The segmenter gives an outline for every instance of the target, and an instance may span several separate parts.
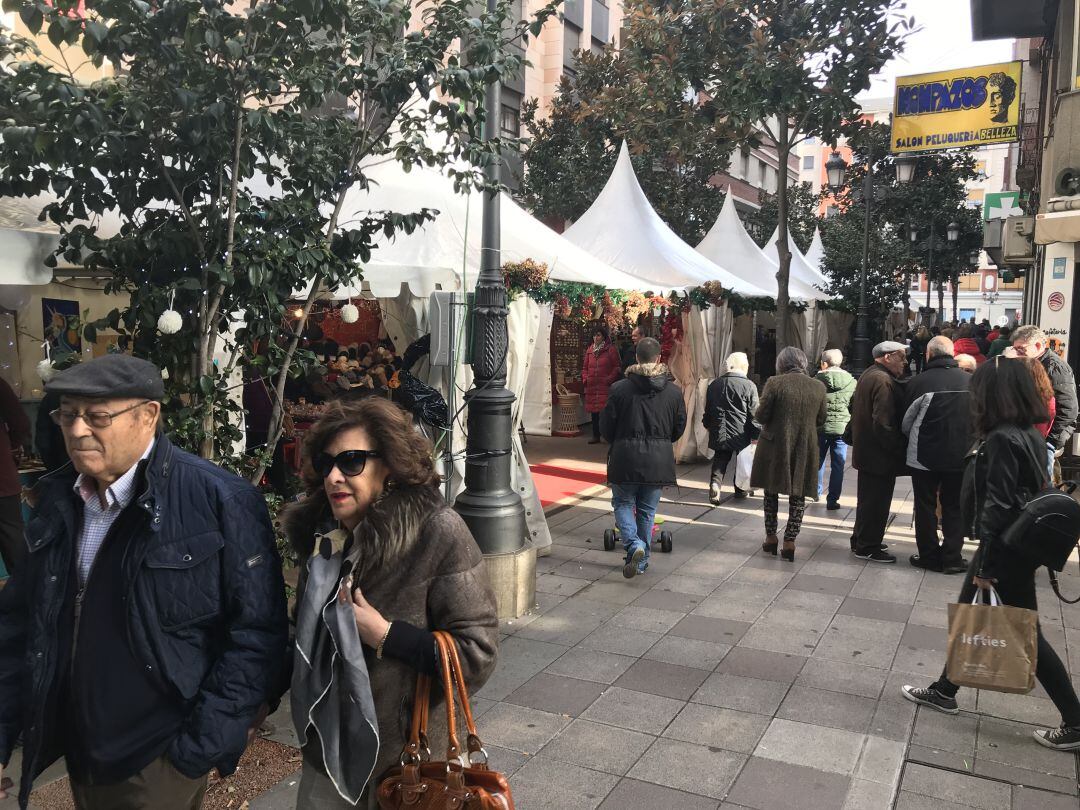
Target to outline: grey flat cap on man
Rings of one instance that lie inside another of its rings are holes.
[[[62,395],[93,398],[138,398],[159,401],[164,398],[164,386],[160,370],[148,361],[125,354],[109,354],[81,363],[55,375],[46,385],[46,391]]]
[[[874,358],[879,358],[892,353],[900,351],[906,351],[908,347],[906,344],[895,341],[883,341],[873,347],[872,353]]]

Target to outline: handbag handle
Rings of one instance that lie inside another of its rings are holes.
[[[447,631],[436,631],[436,637],[449,660],[452,674],[467,732],[467,747],[469,764],[487,764],[488,755],[478,734],[471,710],[467,687],[464,680],[456,643]],[[478,762],[474,762],[473,754],[480,754],[483,758]]]
[[[452,761],[457,760],[464,768],[464,762],[461,758],[461,748],[456,733],[455,697],[454,690],[454,678],[447,646],[446,634],[440,631],[435,631],[434,634],[439,654],[439,665],[441,670],[447,714],[448,737],[446,761],[448,769]],[[449,644],[453,644],[452,639]]]
[[[983,603],[981,597],[984,592],[988,594],[987,598],[988,604],[992,607],[996,607],[1002,604],[999,596],[995,589],[992,587],[988,589],[977,588],[971,603],[974,605]]]
[[[424,758],[421,753],[423,748],[429,757],[431,751],[427,750],[427,739],[428,709],[430,701],[430,680],[429,676],[421,674],[417,678],[412,715],[410,725],[409,736],[400,756],[400,763],[403,767],[408,764],[419,764]]]

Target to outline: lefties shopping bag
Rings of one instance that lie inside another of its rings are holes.
[[[736,461],[735,484],[736,488],[746,491],[751,490],[751,474],[754,458],[756,445],[752,444],[741,451],[737,456]]]
[[[989,604],[983,604],[980,599],[981,590],[977,592],[971,604],[953,603],[948,606],[949,620],[947,649],[947,678],[957,685],[1010,693],[1027,693],[1034,687],[1037,659],[1037,611],[1003,605],[994,589],[989,590]]]

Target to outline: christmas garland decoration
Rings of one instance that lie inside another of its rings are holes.
[[[696,305],[703,311],[725,303],[735,316],[759,312],[776,312],[776,301],[773,297],[743,295],[726,289],[716,280],[690,288],[683,295],[674,290],[667,296],[609,288],[586,283],[549,280],[547,264],[527,259],[523,261],[503,264],[504,279],[511,299],[524,295],[541,304],[551,304],[557,317],[568,319],[575,318],[585,322],[601,320],[612,330],[635,325],[651,309],[662,308],[670,321],[672,311],[677,313]],[[819,308],[847,311],[847,302],[836,299],[818,302]],[[801,300],[790,300],[789,305],[791,312],[805,312],[810,304]]]

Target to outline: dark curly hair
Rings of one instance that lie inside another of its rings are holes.
[[[323,416],[307,431],[304,441],[302,480],[309,497],[326,497],[323,488],[323,479],[313,469],[311,460],[320,453],[343,431],[358,427],[363,428],[371,438],[389,472],[387,480],[388,486],[398,488],[436,486],[441,479],[434,466],[433,447],[429,439],[416,430],[409,415],[401,407],[382,397],[368,397],[356,400],[336,400],[329,403]]]

